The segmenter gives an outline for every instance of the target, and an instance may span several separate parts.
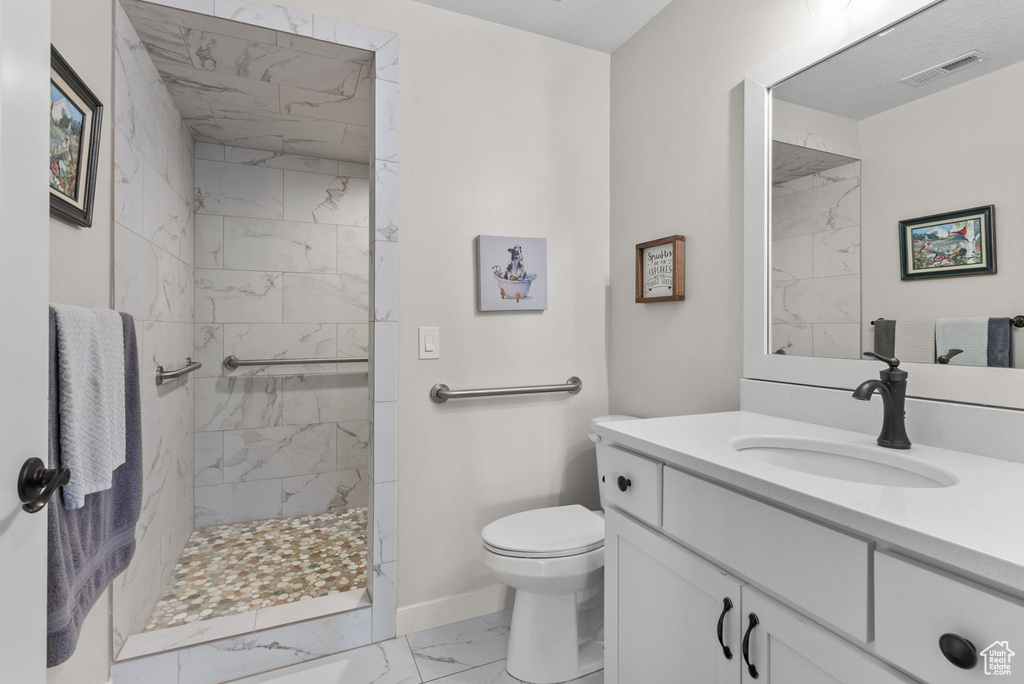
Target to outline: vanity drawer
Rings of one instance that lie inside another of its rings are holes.
[[[869,615],[869,547],[867,543],[666,466],[665,470],[663,529],[725,568],[778,595],[794,605],[864,642],[871,639]]]
[[[597,447],[601,451],[599,462],[606,502],[654,526],[661,526],[662,498],[661,463],[644,458],[607,444],[601,444]]]
[[[1007,647],[1020,653],[1009,661],[1012,672],[1001,675],[1004,682],[1024,682],[1024,603],[940,571],[886,552],[875,552],[876,653],[926,682],[961,683],[992,681],[985,673],[986,658],[998,658],[994,651]],[[978,663],[972,669],[960,669],[945,658],[938,643],[944,634],[956,635],[970,641],[978,655]],[[990,646],[994,648],[985,655],[979,655]],[[995,642],[1009,642],[1005,646]]]

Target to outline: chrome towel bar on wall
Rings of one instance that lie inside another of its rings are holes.
[[[169,371],[165,371],[162,365],[158,366],[156,370],[156,385],[162,385],[165,380],[174,379],[188,374],[202,367],[202,362],[193,362],[190,356],[186,360],[186,365],[174,370]]]
[[[471,398],[564,392],[576,394],[582,390],[582,380],[574,375],[568,379],[565,384],[524,386],[516,387],[461,390],[451,390],[447,385],[440,383],[433,386],[430,391],[430,398],[437,403],[444,403],[451,399]]]
[[[328,357],[285,359],[278,358],[266,359],[253,359],[245,360],[236,358],[233,354],[224,359],[224,365],[230,369],[234,369],[243,366],[266,366],[289,365],[304,365],[338,363],[365,363],[370,360],[365,357]]]

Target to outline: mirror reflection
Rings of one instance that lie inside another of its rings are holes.
[[[1024,37],[1024,4],[1016,0],[946,0],[773,87],[771,228],[772,314],[769,353],[855,359],[866,349],[907,362],[1006,367],[1024,367],[1013,346],[1024,318],[1024,268],[1020,263],[1024,214]]]

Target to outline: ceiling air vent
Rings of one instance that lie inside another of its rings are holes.
[[[949,61],[901,79],[900,82],[916,87],[920,86],[947,75],[983,61],[988,58],[985,54],[977,51],[973,51]]]

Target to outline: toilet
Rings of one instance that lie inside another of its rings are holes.
[[[506,665],[510,675],[530,684],[554,684],[573,680],[603,668],[603,608],[604,528],[603,511],[591,511],[579,504],[530,510],[504,517],[489,524],[482,530],[484,564],[499,580],[516,589]],[[591,423],[590,439],[599,442],[593,428],[600,423],[635,419],[631,416],[614,415],[595,418]],[[602,510],[606,502],[602,488],[600,494]],[[599,456],[598,475],[603,471]]]

